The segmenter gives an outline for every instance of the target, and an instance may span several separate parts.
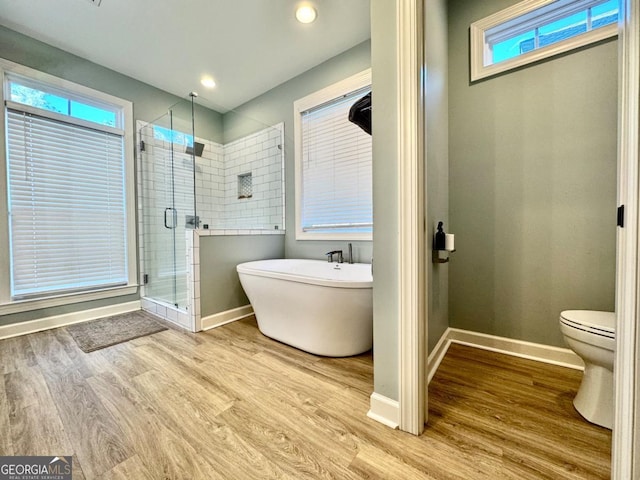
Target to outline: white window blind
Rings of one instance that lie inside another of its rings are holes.
[[[302,209],[301,222],[303,231],[338,233],[342,232],[371,233],[373,224],[372,209],[372,138],[360,128],[348,120],[349,109],[356,101],[370,91],[370,87],[353,93],[306,111],[301,114],[302,142]]]
[[[124,138],[120,135],[26,112],[7,108],[8,188],[10,224],[11,273],[11,294],[13,298],[47,295],[127,284],[127,255],[125,193]]]

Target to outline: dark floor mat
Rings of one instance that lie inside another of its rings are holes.
[[[65,327],[77,343],[80,349],[87,353],[144,336],[159,332],[168,328],[155,321],[151,315],[141,311],[137,311],[119,315],[76,324]]]

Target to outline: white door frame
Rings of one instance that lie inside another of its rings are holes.
[[[627,479],[638,478],[640,474],[640,439],[637,433],[640,423],[640,396],[638,392],[640,371],[638,363],[640,359],[640,330],[637,326],[640,301],[640,275],[639,210],[639,182],[640,88],[640,0],[622,0],[619,39],[618,152],[618,205],[624,205],[624,228],[618,228],[617,242],[616,289],[616,348],[614,373],[615,393],[615,410],[612,452],[612,479]]]
[[[397,40],[397,76],[399,191],[399,336],[399,429],[417,435],[423,431],[426,418],[426,341],[427,311],[426,306],[425,229],[424,132],[424,67],[424,21],[423,12],[424,0],[397,0]]]

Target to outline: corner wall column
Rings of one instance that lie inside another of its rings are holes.
[[[426,418],[426,383],[425,379],[427,316],[425,289],[426,281],[425,254],[425,224],[424,137],[424,61],[423,0],[397,0],[397,81],[399,188],[399,344],[399,429],[418,435],[423,431]]]

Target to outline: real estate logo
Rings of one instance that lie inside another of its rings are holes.
[[[0,480],[72,480],[72,456],[1,456],[0,459]]]

